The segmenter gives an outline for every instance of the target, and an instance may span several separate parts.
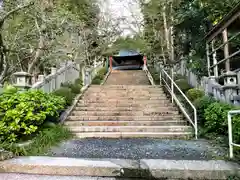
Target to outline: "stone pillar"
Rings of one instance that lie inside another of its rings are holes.
[[[143,68],[143,70],[146,70],[147,68],[147,57],[145,55],[143,58],[144,63]]]
[[[26,72],[17,72],[15,73],[14,74],[15,78],[16,76],[16,83],[13,85],[16,87],[24,90],[27,89],[31,88],[31,84],[30,83],[32,82],[30,82],[32,75]]]
[[[113,57],[111,56],[110,55],[109,60],[110,71],[112,71],[112,65]]]
[[[57,70],[57,68],[53,67],[51,67],[51,75],[56,74]]]
[[[38,82],[43,82],[45,77],[44,75],[39,75],[38,78]]]
[[[83,66],[81,70],[82,77],[82,81],[84,86],[86,85],[85,82],[85,66]]]
[[[91,84],[91,74],[90,73],[91,69],[90,68],[86,68],[85,73],[84,77],[85,75],[84,81],[84,85],[88,85]]]

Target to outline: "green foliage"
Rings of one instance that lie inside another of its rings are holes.
[[[74,84],[70,82],[61,83],[63,84],[61,86],[65,88],[69,88],[73,94],[79,94],[81,91],[82,85],[77,83],[79,82],[81,82],[77,79]]]
[[[185,79],[187,78],[183,75],[179,74],[174,74],[174,81],[181,79]]]
[[[204,116],[206,121],[205,126],[206,133],[207,132],[216,132],[217,134],[226,135],[227,135],[228,130],[227,115],[228,111],[232,109],[231,105],[225,103],[215,102],[208,106],[205,110]]]
[[[204,96],[204,92],[202,90],[195,88],[191,88],[193,89],[189,89],[186,93],[186,94],[188,98],[191,102],[195,101],[195,100]]]
[[[193,103],[197,110],[198,120],[199,124],[202,126],[204,126],[205,122],[205,116],[204,118],[205,109],[207,109],[209,105],[210,105],[215,102],[217,101],[214,98],[206,96],[203,96],[203,97],[196,99]]]
[[[75,96],[75,95],[70,88],[66,87],[62,87],[52,93],[54,94],[54,95],[62,97],[66,100],[66,105],[69,106],[72,104],[73,99]]]
[[[188,83],[186,79],[179,79],[175,81],[175,82],[180,89],[181,89],[183,93],[186,93],[190,88],[191,90],[191,87]],[[177,89],[176,92],[178,92]]]
[[[232,119],[233,128],[232,126],[233,132],[233,137],[234,143],[235,143],[239,144],[240,142],[240,115],[235,115]],[[240,150],[238,147],[238,151],[240,154]]]
[[[16,146],[16,144],[14,143],[7,143],[5,142],[0,144],[0,148],[2,148],[8,151],[10,151],[14,153],[14,155],[19,156],[28,156],[45,155],[48,151],[52,147],[58,144],[62,141],[69,139],[73,137],[73,135],[70,130],[69,130],[65,127],[61,125],[57,125],[49,128],[44,128],[40,130],[32,140],[32,144],[22,147]]]
[[[83,84],[82,78],[79,78],[75,80],[74,84],[84,85]]]
[[[19,90],[17,88],[12,85],[8,84],[5,84],[3,88],[3,92],[6,94],[13,94],[17,92]]]
[[[26,135],[30,135],[38,130],[39,126],[41,126],[48,117],[53,117],[57,118],[59,115],[59,111],[64,109],[65,102],[63,98],[49,94],[43,92],[38,90],[28,90],[30,91],[18,92],[10,95],[3,93],[0,97],[0,141],[15,142],[20,137]]]
[[[103,77],[99,75],[96,75],[94,79],[92,80],[92,84],[99,85],[100,85],[103,79]]]
[[[100,77],[105,77],[106,73],[107,75],[107,71],[106,67],[101,68],[98,72],[98,75],[102,76]]]
[[[107,74],[107,70],[106,67],[104,67],[100,69],[97,73],[97,74],[92,81],[92,84],[99,85],[101,84],[104,79],[106,74]]]

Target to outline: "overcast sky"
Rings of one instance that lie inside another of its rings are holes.
[[[135,26],[134,23],[139,23],[142,19],[142,18],[139,5],[136,2],[136,0],[102,0],[103,10],[104,11],[112,12],[111,13],[113,17],[113,20],[119,18],[125,18],[125,20],[123,21],[121,21],[121,26],[124,30],[124,35],[128,35],[133,34],[134,31],[138,31],[138,27]]]

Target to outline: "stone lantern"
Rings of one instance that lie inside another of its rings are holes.
[[[14,73],[14,75],[16,78],[16,84],[13,85],[16,87],[22,89],[27,89],[31,88],[31,83],[30,85],[32,75],[26,72],[25,72],[21,71],[23,72],[18,72]]]
[[[220,76],[223,78],[224,82],[224,84],[223,89],[225,93],[225,97],[228,103],[229,101],[230,103],[234,100],[234,96],[238,95],[237,94],[238,85],[236,84],[238,83],[237,80],[237,74],[235,72],[229,71],[224,74]]]

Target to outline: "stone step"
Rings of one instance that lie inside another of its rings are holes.
[[[87,97],[86,99],[86,97],[78,101],[87,102],[94,101],[103,102],[107,102],[105,101],[112,102],[140,102],[140,103],[145,101],[149,103],[153,102],[154,103],[168,100],[168,101],[170,100],[166,97],[152,97],[148,98],[142,97],[136,98],[138,97],[132,98],[131,96],[122,98],[117,97],[115,98],[103,98],[95,96],[96,97],[92,96],[91,97]]]
[[[192,127],[188,126],[68,126],[69,129],[75,133],[84,132],[192,132]]]
[[[163,121],[66,121],[64,124],[68,126],[169,126],[186,125],[187,123],[187,122],[183,120],[179,121],[175,120],[165,120]]]
[[[176,120],[183,120],[183,116],[179,115],[165,115],[161,116],[70,116],[66,119],[71,121],[71,120],[75,121],[79,120],[80,121],[109,121],[107,120],[116,121],[153,121]]]
[[[78,102],[77,105],[77,107],[108,107],[111,109],[113,107],[131,107],[148,108],[156,108],[165,106],[167,107],[172,106],[174,105],[167,100],[163,102],[153,103],[155,104],[147,102],[143,103],[142,102],[136,103],[131,103],[125,102],[121,103],[113,102],[88,102],[82,103]]]
[[[140,111],[139,108],[140,107],[111,107],[111,110],[108,106],[102,107],[103,106],[93,107],[85,107],[87,106],[81,107],[77,107],[77,106],[73,109],[76,111],[91,111],[89,112],[94,111],[119,111],[117,112],[126,111],[131,111],[129,112],[136,111]],[[167,106],[169,107],[164,106],[160,106],[160,105],[154,108],[148,107],[150,108],[146,107],[142,108],[141,111],[146,112],[154,112],[171,111],[178,111],[178,108],[173,106]]]
[[[141,88],[148,89],[161,89],[162,86],[158,85],[152,86],[154,85],[90,85],[89,89],[90,87],[91,89],[98,88],[96,89],[101,88],[107,88],[105,89],[117,88],[122,89],[120,88],[131,89]]]
[[[115,93],[112,94],[108,92],[99,92],[97,93],[88,93],[90,94],[85,93],[83,97],[93,97],[110,98],[108,99],[114,98],[112,99],[117,98],[124,98],[131,97],[136,99],[139,98],[153,98],[162,97],[166,97],[166,95],[162,93],[149,94],[143,93]]]
[[[159,93],[161,94],[165,92],[161,89],[136,89],[138,88],[134,89],[104,89],[98,88],[100,89],[88,89],[87,92],[96,93],[101,92],[105,93],[103,92],[107,93],[105,92],[117,93],[115,92],[122,93],[132,93],[136,92],[141,94],[145,93],[154,94]]]
[[[178,111],[174,111],[168,110],[166,111],[157,111],[153,112],[133,111],[74,111],[73,110],[72,115],[77,116],[152,116],[157,115],[172,114],[179,114],[179,112]]]
[[[240,166],[236,163],[219,160],[210,160],[206,161],[200,160],[179,160],[157,159],[141,159],[137,160],[121,159],[94,159],[82,158],[60,157],[34,156],[21,156],[23,157],[18,157],[8,160],[0,162],[1,171],[7,173],[11,173],[13,179],[20,179],[18,175],[12,173],[21,173],[21,175],[35,175],[28,178],[31,179],[40,179],[39,175],[50,175],[42,179],[60,179],[56,176],[62,177],[61,180],[66,179],[70,180],[73,179],[81,179],[83,178],[77,176],[90,176],[82,179],[105,179],[100,177],[112,177],[111,179],[124,179],[120,177],[127,179],[132,178],[140,180],[141,179],[166,179],[170,180],[185,179],[220,180],[228,180],[230,175],[240,176]],[[4,179],[4,174],[2,179],[6,180],[11,178]],[[98,177],[100,178],[91,178],[93,177]],[[88,134],[89,137],[92,134]]]
[[[193,137],[192,133],[190,132],[86,132],[84,133],[75,133],[76,137],[81,138],[120,138],[148,138],[171,139],[189,139]]]

